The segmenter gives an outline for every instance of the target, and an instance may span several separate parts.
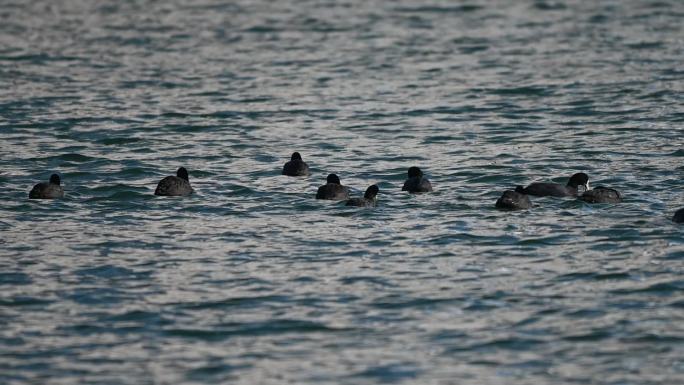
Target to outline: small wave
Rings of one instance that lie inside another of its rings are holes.
[[[0,298],[0,307],[11,307],[34,306],[45,306],[52,303],[53,301],[35,297],[25,296],[18,296],[16,297],[4,298]]]
[[[483,9],[483,7],[478,5],[470,4],[464,4],[466,5],[454,6],[426,6],[404,7],[396,7],[395,11],[403,13],[435,13],[439,14],[452,13],[468,13],[477,11]]]
[[[370,378],[381,383],[398,383],[409,379],[418,377],[423,371],[414,364],[409,362],[402,363],[390,364],[371,366],[362,371],[349,375],[353,379]]]
[[[140,142],[143,139],[132,137],[114,137],[112,138],[106,138],[98,140],[98,142],[104,145],[122,145]]]
[[[448,298],[426,298],[406,299],[402,297],[393,298],[387,297],[380,300],[373,302],[371,306],[382,309],[395,309],[412,308],[433,307],[438,305],[458,302],[462,302],[462,299]]]
[[[548,96],[552,95],[554,91],[551,87],[547,86],[525,86],[521,87],[499,88],[488,89],[487,92],[491,94],[497,95],[508,96]]]
[[[224,300],[214,301],[205,301],[201,303],[191,304],[182,304],[178,306],[179,308],[192,310],[215,309],[250,306],[255,306],[261,304],[274,302],[277,303],[285,303],[290,301],[289,297],[285,296],[277,296],[271,295],[269,296],[243,297],[228,298]],[[249,284],[246,281],[245,284]]]
[[[73,56],[69,56],[51,55],[43,53],[38,54],[28,54],[9,56],[0,56],[0,62],[4,61],[17,62],[28,62],[34,64],[44,64],[50,62],[64,62],[83,61],[87,59]]]
[[[29,275],[23,273],[17,272],[0,272],[0,286],[7,285],[24,285],[32,283],[32,280]]]
[[[83,155],[76,153],[68,153],[66,154],[58,155],[54,156],[50,156],[42,158],[29,158],[28,161],[51,161],[58,160],[71,162],[78,163],[83,163],[91,161],[100,160],[105,160],[105,158],[99,158]]]
[[[561,338],[566,341],[576,342],[599,341],[610,338],[614,335],[606,330],[596,330],[589,332],[580,334],[566,335]]]
[[[123,191],[117,191],[112,194],[105,196],[95,197],[88,199],[89,202],[108,201],[124,201],[147,200],[155,198],[151,191],[148,193],[143,193],[135,191],[125,190]]]
[[[102,278],[114,278],[133,277],[138,278],[142,275],[143,276],[149,276],[149,273],[139,273],[129,269],[121,267],[110,265],[104,265],[95,267],[77,270],[74,273],[74,274],[86,276],[92,276]]]
[[[465,344],[458,346],[454,346],[445,350],[444,355],[450,355],[454,353],[468,351],[472,352],[494,350],[503,349],[501,350],[524,351],[531,351],[535,350],[537,346],[546,343],[543,339],[521,338],[512,337],[510,338],[505,338],[495,339],[484,342],[480,342],[469,344]]]
[[[631,49],[638,50],[650,50],[663,48],[664,44],[661,42],[636,42],[638,43],[634,43],[626,44],[627,47]]]
[[[534,8],[539,10],[546,11],[554,11],[563,10],[567,9],[567,6],[562,2],[561,2],[536,1],[533,5]]]
[[[684,291],[684,280],[675,280],[673,281],[656,283],[645,287],[637,288],[624,288],[613,290],[612,289],[611,293],[616,294],[620,294],[624,295],[631,294],[640,294],[647,293],[666,296],[675,294],[676,293]]]
[[[219,325],[215,325],[210,328],[199,329],[179,328],[165,329],[164,333],[169,336],[195,339],[214,340],[221,340],[238,336],[257,336],[294,333],[300,334],[307,333],[335,333],[345,331],[346,329],[333,328],[329,327],[322,323],[309,321],[286,319],[282,319],[265,322],[250,323],[227,325],[223,326]]]
[[[603,281],[604,280],[617,280],[632,279],[633,277],[628,273],[569,273],[556,277],[555,280],[562,282],[570,281],[585,280]]]

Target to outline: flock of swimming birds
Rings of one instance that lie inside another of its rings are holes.
[[[529,209],[533,206],[529,196],[576,197],[588,203],[618,203],[623,201],[622,195],[616,190],[606,187],[597,187],[589,189],[589,179],[587,174],[580,172],[571,176],[566,185],[555,183],[532,183],[526,187],[518,186],[513,190],[506,190],[494,205],[498,208],[509,210]],[[372,185],[367,188],[363,197],[350,199],[348,187],[341,184],[340,178],[335,174],[328,174],[326,184],[319,187],[316,194],[316,199],[344,201],[346,206],[369,207],[374,207],[379,189],[377,185]],[[160,196],[186,196],[192,194],[193,190],[190,184],[188,172],[183,166],[177,170],[176,176],[167,176],[158,183],[154,194]],[[58,174],[52,174],[48,182],[37,183],[29,193],[29,199],[55,199],[64,197],[64,191]],[[413,166],[408,169],[408,177],[401,190],[411,193],[424,193],[433,191],[432,186],[419,167]],[[282,174],[288,176],[306,176],[310,175],[308,165],[303,160],[299,152],[294,152],[289,160],[283,167]],[[684,207],[675,212],[672,221],[679,223],[684,223]]]

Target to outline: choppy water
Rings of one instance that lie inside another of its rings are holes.
[[[0,384],[185,384],[198,383],[273,384],[680,384],[684,375],[684,229],[668,220],[683,205],[684,2],[674,1],[408,1],[10,1],[0,6]],[[574,200],[535,199],[537,207],[527,212],[500,212],[492,206],[503,189],[537,180],[565,181],[575,171],[588,172],[592,183],[617,187],[626,197],[624,204],[591,206]],[[377,209],[358,209],[312,199],[328,172],[337,172],[358,196],[373,182],[381,187]],[[197,194],[179,199],[153,197],[156,181],[185,165]],[[60,171],[68,197],[59,201],[28,201],[28,189]],[[436,189],[432,195],[410,196],[400,191],[407,167],[421,165]],[[280,176],[281,166],[296,149],[312,167],[312,177],[299,179]]]

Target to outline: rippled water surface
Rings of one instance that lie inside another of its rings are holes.
[[[182,384],[205,383],[264,384],[681,384],[684,373],[684,228],[669,221],[674,211],[683,206],[684,146],[684,3],[679,1],[321,1],[173,1],[7,0],[0,6],[0,384]],[[501,212],[493,204],[504,189],[534,181],[564,182],[576,171],[589,173],[592,185],[610,185],[624,193],[623,204],[590,205],[571,199],[537,198],[531,211]],[[315,191],[333,171],[359,196],[370,183],[380,185],[378,208],[360,209],[314,199]],[[187,166],[196,194],[186,198],[154,197],[157,180]],[[57,201],[28,201],[28,190],[54,172],[60,172],[67,197]],[[413,196],[400,191],[408,166],[419,165],[434,184],[435,193]],[[293,151],[301,152],[313,171],[307,179],[280,176],[281,167]]]

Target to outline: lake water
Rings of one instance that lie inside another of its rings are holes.
[[[644,1],[301,1],[5,0],[0,13],[0,384],[461,384],[682,384],[684,369],[684,227],[671,222],[672,213],[683,206],[684,146],[684,2],[674,0]],[[579,170],[589,174],[591,184],[619,188],[626,200],[618,205],[589,205],[573,199],[536,198],[530,211],[504,212],[493,207],[502,190],[536,181],[562,182]],[[362,209],[314,199],[315,191],[333,171],[359,196],[373,182],[380,186],[377,209]],[[157,180],[187,166],[195,194],[186,198],[154,197]],[[57,201],[28,201],[28,190],[54,172],[60,172],[67,197]],[[436,192],[412,196],[400,191],[409,165],[422,167]],[[309,178],[287,178],[279,173],[293,151],[300,151],[313,172]]]

